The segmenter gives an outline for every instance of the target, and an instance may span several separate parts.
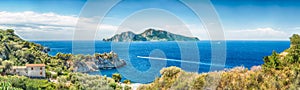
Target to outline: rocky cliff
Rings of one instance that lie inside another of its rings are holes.
[[[121,67],[127,64],[126,63],[124,60],[120,59],[116,53],[112,52],[108,53],[99,54],[97,53],[93,55],[95,56],[83,56],[77,55],[73,56],[73,59],[75,59],[73,63],[75,64],[74,67],[74,71],[77,72],[88,72],[95,71],[101,69],[111,69]],[[78,57],[80,58],[75,58]]]
[[[130,31],[121,33],[122,34],[117,34],[112,37],[107,39],[103,39],[103,41],[109,41],[118,42],[122,42],[139,41],[198,41],[200,40],[196,37],[189,37],[176,34],[171,33],[166,31],[153,29],[149,29],[145,30],[143,33],[137,34],[136,34]]]

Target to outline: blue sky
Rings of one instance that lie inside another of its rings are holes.
[[[300,33],[300,0],[211,0],[212,4],[217,12],[224,29],[225,38],[228,40],[288,40],[288,37],[293,33]],[[25,39],[34,40],[59,40],[72,39],[73,31],[80,13],[86,2],[86,0],[0,0],[0,28],[11,28],[16,29],[17,33]],[[201,23],[201,22],[193,12],[179,1],[175,0],[124,0],[111,9],[109,13],[104,18],[102,27],[97,34],[97,39],[107,38],[119,32],[118,28],[127,18],[136,13],[146,11],[145,9],[153,8],[157,9],[147,15],[139,15],[139,17],[148,17],[144,20],[133,20],[129,22],[148,24],[144,22],[138,22],[141,21],[149,21],[158,19],[161,19],[156,21],[168,21],[165,26],[171,27],[173,28],[156,27],[160,29],[172,29],[170,32],[182,34],[182,28],[186,26],[190,29],[189,34],[183,34],[184,35],[191,35],[198,37],[202,40],[210,39]],[[186,25],[183,26],[179,26],[171,20],[169,22],[167,14],[161,13],[155,13],[161,10],[176,16]],[[87,29],[89,24],[93,25],[100,21],[96,16],[87,16],[85,22]],[[93,12],[97,12],[97,10],[101,10],[101,5],[93,7],[96,10],[90,10]],[[102,3],[102,0],[93,0],[92,2]],[[142,32],[140,29],[133,31],[137,33]],[[124,29],[120,31],[126,31],[132,29]],[[149,28],[146,24],[144,28]],[[156,23],[154,20],[150,23]],[[162,19],[158,14],[161,14]],[[157,17],[150,17],[155,16]]]
[[[44,13],[50,12],[54,12],[58,14],[69,15],[75,15],[79,14],[80,11],[84,4],[85,4],[86,0],[1,0],[0,7],[1,7],[0,10],[3,11],[17,12],[28,11],[32,11]]]
[[[300,15],[299,9],[300,7],[300,1],[294,0],[234,0],[237,2],[228,2],[231,0],[215,0],[213,2],[216,7],[217,12],[218,11],[219,15],[223,21],[228,22],[227,24],[234,28],[234,26],[239,25],[236,27],[248,27],[248,25],[251,27],[257,27],[261,26],[270,27],[283,27],[281,28],[291,27],[299,25],[299,22],[300,18],[296,17]],[[243,23],[242,25],[237,23]]]

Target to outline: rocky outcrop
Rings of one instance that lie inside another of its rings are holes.
[[[174,34],[166,31],[160,30],[151,29],[147,29],[147,30],[140,34],[136,34],[130,31],[121,33],[122,34],[117,34],[112,37],[107,39],[103,39],[103,41],[109,41],[118,42],[122,42],[139,41],[198,41],[200,40],[196,37],[190,37]]]
[[[121,67],[127,64],[126,63],[124,60],[119,59],[118,55],[116,53],[112,52],[109,53],[97,54],[94,55],[94,57],[85,57],[85,59],[83,60],[78,61],[74,62],[74,71],[77,72],[89,72],[96,71],[100,69],[112,69]]]
[[[83,62],[79,61],[74,63],[75,65],[74,72],[83,72],[84,73],[98,70],[97,65],[96,67],[95,63],[91,62]]]

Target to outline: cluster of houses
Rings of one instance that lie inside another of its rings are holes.
[[[27,64],[24,66],[13,66],[10,72],[12,74],[23,76],[25,76],[33,78],[44,78],[46,77],[45,70],[45,64]]]

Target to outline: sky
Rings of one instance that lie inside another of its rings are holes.
[[[102,0],[0,0],[0,29],[15,29],[17,34],[27,40],[72,40],[74,37],[74,33],[77,30],[81,30],[85,31],[96,30],[92,27],[97,26],[94,39],[101,40],[104,38],[108,38],[116,34],[126,31],[132,31],[135,33],[140,33],[149,28],[162,29],[177,34],[188,36],[197,37],[201,40],[210,40],[212,36],[208,35],[209,30],[206,29],[201,17],[200,18],[186,5],[180,1],[176,0],[123,0],[109,8],[109,10],[102,16],[97,13],[105,11],[109,2]],[[287,40],[292,34],[296,33],[300,34],[300,0],[211,0],[210,3],[203,3],[212,5],[218,16],[219,21],[222,25],[223,30],[226,40]]]

